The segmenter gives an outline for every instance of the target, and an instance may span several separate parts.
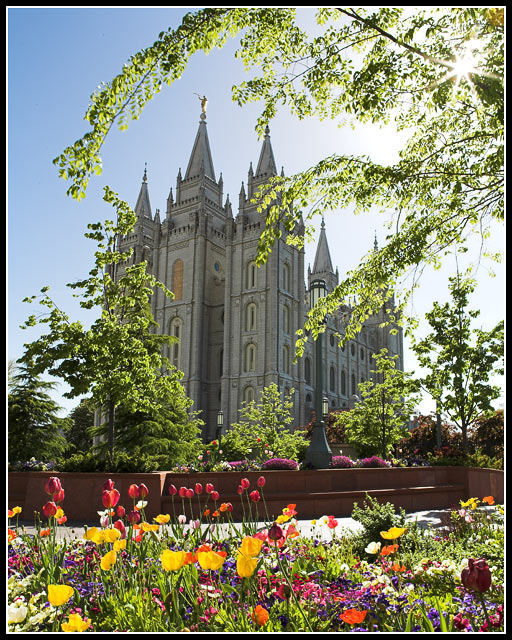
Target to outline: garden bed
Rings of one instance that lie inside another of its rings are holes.
[[[211,483],[219,495],[219,502],[231,502],[233,506],[233,519],[241,519],[243,515],[237,490],[241,478],[247,478],[252,489],[256,489],[256,479],[263,474],[266,481],[264,496],[269,515],[276,516],[286,504],[296,503],[300,518],[313,518],[328,512],[341,517],[350,515],[354,502],[361,503],[367,493],[383,502],[390,502],[408,511],[426,510],[455,507],[467,496],[494,496],[497,502],[504,501],[504,472],[500,470],[465,467],[417,467],[413,468],[334,469],[318,470],[179,473],[165,471],[139,474],[28,472],[8,472],[8,507],[22,506],[25,519],[31,519],[34,511],[39,511],[46,500],[43,483],[52,475],[59,477],[66,491],[66,515],[70,521],[97,521],[97,511],[102,510],[101,487],[107,478],[112,478],[122,495],[126,495],[131,483],[144,483],[148,488],[146,513],[150,519],[161,513],[168,513],[172,502],[168,486],[193,488],[197,482],[204,487]],[[197,511],[205,501],[195,495],[190,501]]]

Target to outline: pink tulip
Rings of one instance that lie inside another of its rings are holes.
[[[112,508],[116,506],[120,498],[120,494],[118,490],[114,489],[109,491],[107,490],[103,491],[102,497],[103,505],[108,509]]]
[[[42,508],[43,513],[47,519],[48,518],[55,516],[57,512],[57,505],[52,501],[48,501]]]
[[[210,494],[214,489],[214,488],[213,484],[209,483],[207,483],[205,489],[207,494]]]
[[[52,476],[47,481],[45,485],[45,490],[48,495],[54,495],[58,493],[62,488],[60,480],[58,477]]]
[[[250,483],[248,479],[247,478],[243,478],[240,483],[243,489],[247,489],[250,485]]]
[[[219,499],[220,495],[217,491],[214,490],[211,492],[211,496],[214,501],[217,501]]]
[[[250,498],[253,502],[259,502],[261,498],[259,493],[256,489],[249,494]]]
[[[198,496],[199,495],[202,493],[203,489],[202,484],[198,483],[196,483],[195,486],[195,492]]]
[[[141,483],[139,486],[139,497],[143,499],[147,497],[149,493],[149,489],[148,488],[145,484]]]
[[[122,520],[117,520],[114,524],[114,528],[115,528],[120,531],[121,535],[121,539],[125,539],[126,537],[126,528]]]
[[[141,517],[139,512],[134,510],[131,510],[127,515],[127,520],[129,524],[136,524],[140,521]]]
[[[131,484],[128,490],[128,494],[132,499],[136,499],[139,498],[139,489],[138,485],[134,484]]]

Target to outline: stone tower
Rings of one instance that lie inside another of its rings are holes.
[[[294,389],[295,426],[307,423],[311,416],[314,393],[314,342],[308,342],[304,357],[294,363],[295,333],[304,323],[307,312],[307,290],[312,279],[323,278],[331,292],[338,283],[339,273],[333,269],[324,221],[321,228],[313,270],[309,268],[307,287],[305,281],[304,250],[287,244],[285,232],[276,242],[265,264],[256,267],[258,241],[265,224],[264,216],[251,201],[258,188],[278,173],[268,127],[265,133],[256,170],[250,164],[246,186],[242,181],[236,217],[228,196],[224,200],[222,174],[216,179],[206,124],[206,115],[203,109],[185,174],[178,171],[175,190],[170,189],[163,220],[158,209],[153,214],[150,203],[147,172],[145,171],[136,205],[137,223],[132,233],[120,240],[120,250],[134,248],[133,261],[147,260],[150,271],[174,293],[174,299],[167,298],[158,288],[153,296],[152,311],[160,331],[178,337],[167,354],[172,364],[182,371],[185,389],[205,423],[203,436],[205,441],[215,438],[218,412],[223,411],[225,429],[239,418],[239,409],[244,401],[257,400],[262,388],[273,382],[284,392]],[[371,354],[383,346],[400,355],[399,367],[403,368],[403,345],[400,331],[391,348],[389,330],[380,328],[381,317],[372,319],[357,338],[341,350],[334,335],[342,333],[349,307],[345,306],[329,318],[324,341],[324,390],[331,408],[348,407],[349,396],[357,392],[357,384],[370,376]]]

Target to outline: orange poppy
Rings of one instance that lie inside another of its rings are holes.
[[[495,501],[494,500],[493,496],[485,496],[482,501],[490,505],[493,505]]]
[[[397,572],[401,572],[406,571],[406,567],[403,565],[401,566],[397,563],[396,563],[392,565],[392,569]]]
[[[219,508],[221,512],[225,512],[226,511],[228,507],[227,503],[222,503]]]
[[[257,623],[260,627],[266,624],[269,618],[269,614],[267,610],[263,607],[261,605],[257,605],[254,610],[254,611],[251,615],[252,620]]]
[[[399,545],[395,544],[396,545],[389,545],[382,548],[380,552],[380,555],[385,556],[389,555],[397,551]]]
[[[359,624],[366,618],[367,610],[361,611],[354,609],[350,609],[343,612],[340,616],[341,620],[349,624]]]
[[[205,517],[210,515],[210,510],[208,509],[206,509],[203,514]]]
[[[8,529],[8,543],[9,543],[14,539],[17,537],[16,532],[10,529]]]
[[[50,531],[49,527],[48,529],[41,530],[40,534],[40,538],[41,537],[49,536],[51,531]]]
[[[218,517],[220,515],[220,511],[219,510],[215,510],[212,515],[212,517]]]

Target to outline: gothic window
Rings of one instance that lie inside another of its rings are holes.
[[[255,397],[254,394],[254,388],[251,386],[247,386],[244,391],[244,402],[247,404],[251,402],[254,402]]]
[[[290,291],[290,267],[288,263],[283,264],[283,287],[284,291]]]
[[[331,392],[335,392],[335,370],[334,366],[331,366],[330,368],[329,383],[329,387]]]
[[[248,265],[247,270],[247,288],[250,289],[255,288],[257,283],[257,272],[256,274],[257,267],[255,261],[251,261]]]
[[[245,352],[245,371],[247,372],[256,370],[256,347],[253,343],[249,343],[246,347]]]
[[[341,393],[342,395],[346,395],[346,374],[345,370],[342,370],[341,375]]]
[[[174,263],[172,269],[172,284],[171,289],[174,294],[174,300],[181,300],[183,293],[183,275],[184,271],[183,262],[181,259],[177,259]]]
[[[289,306],[285,304],[283,308],[283,330],[285,334],[289,335],[290,333],[290,311]]]
[[[364,349],[361,346],[360,351],[360,358],[363,362],[364,361],[365,355]]]
[[[283,348],[283,371],[287,374],[291,373],[290,372],[290,353],[288,345],[284,345]]]
[[[176,317],[171,320],[170,327],[170,335],[178,339],[177,341],[170,345],[170,360],[172,365],[179,369],[180,368],[181,354],[182,323],[180,318]]]
[[[257,309],[256,304],[252,303],[248,303],[246,310],[246,331],[252,331],[256,329],[256,315]]]
[[[304,371],[305,369],[305,380],[306,384],[311,384],[311,361],[309,357],[308,356],[305,360]]]
[[[355,374],[352,374],[351,377],[351,394],[353,395],[357,394],[356,378]]]
[[[351,355],[354,356],[355,356],[355,345],[352,343],[350,347],[351,349]]]

